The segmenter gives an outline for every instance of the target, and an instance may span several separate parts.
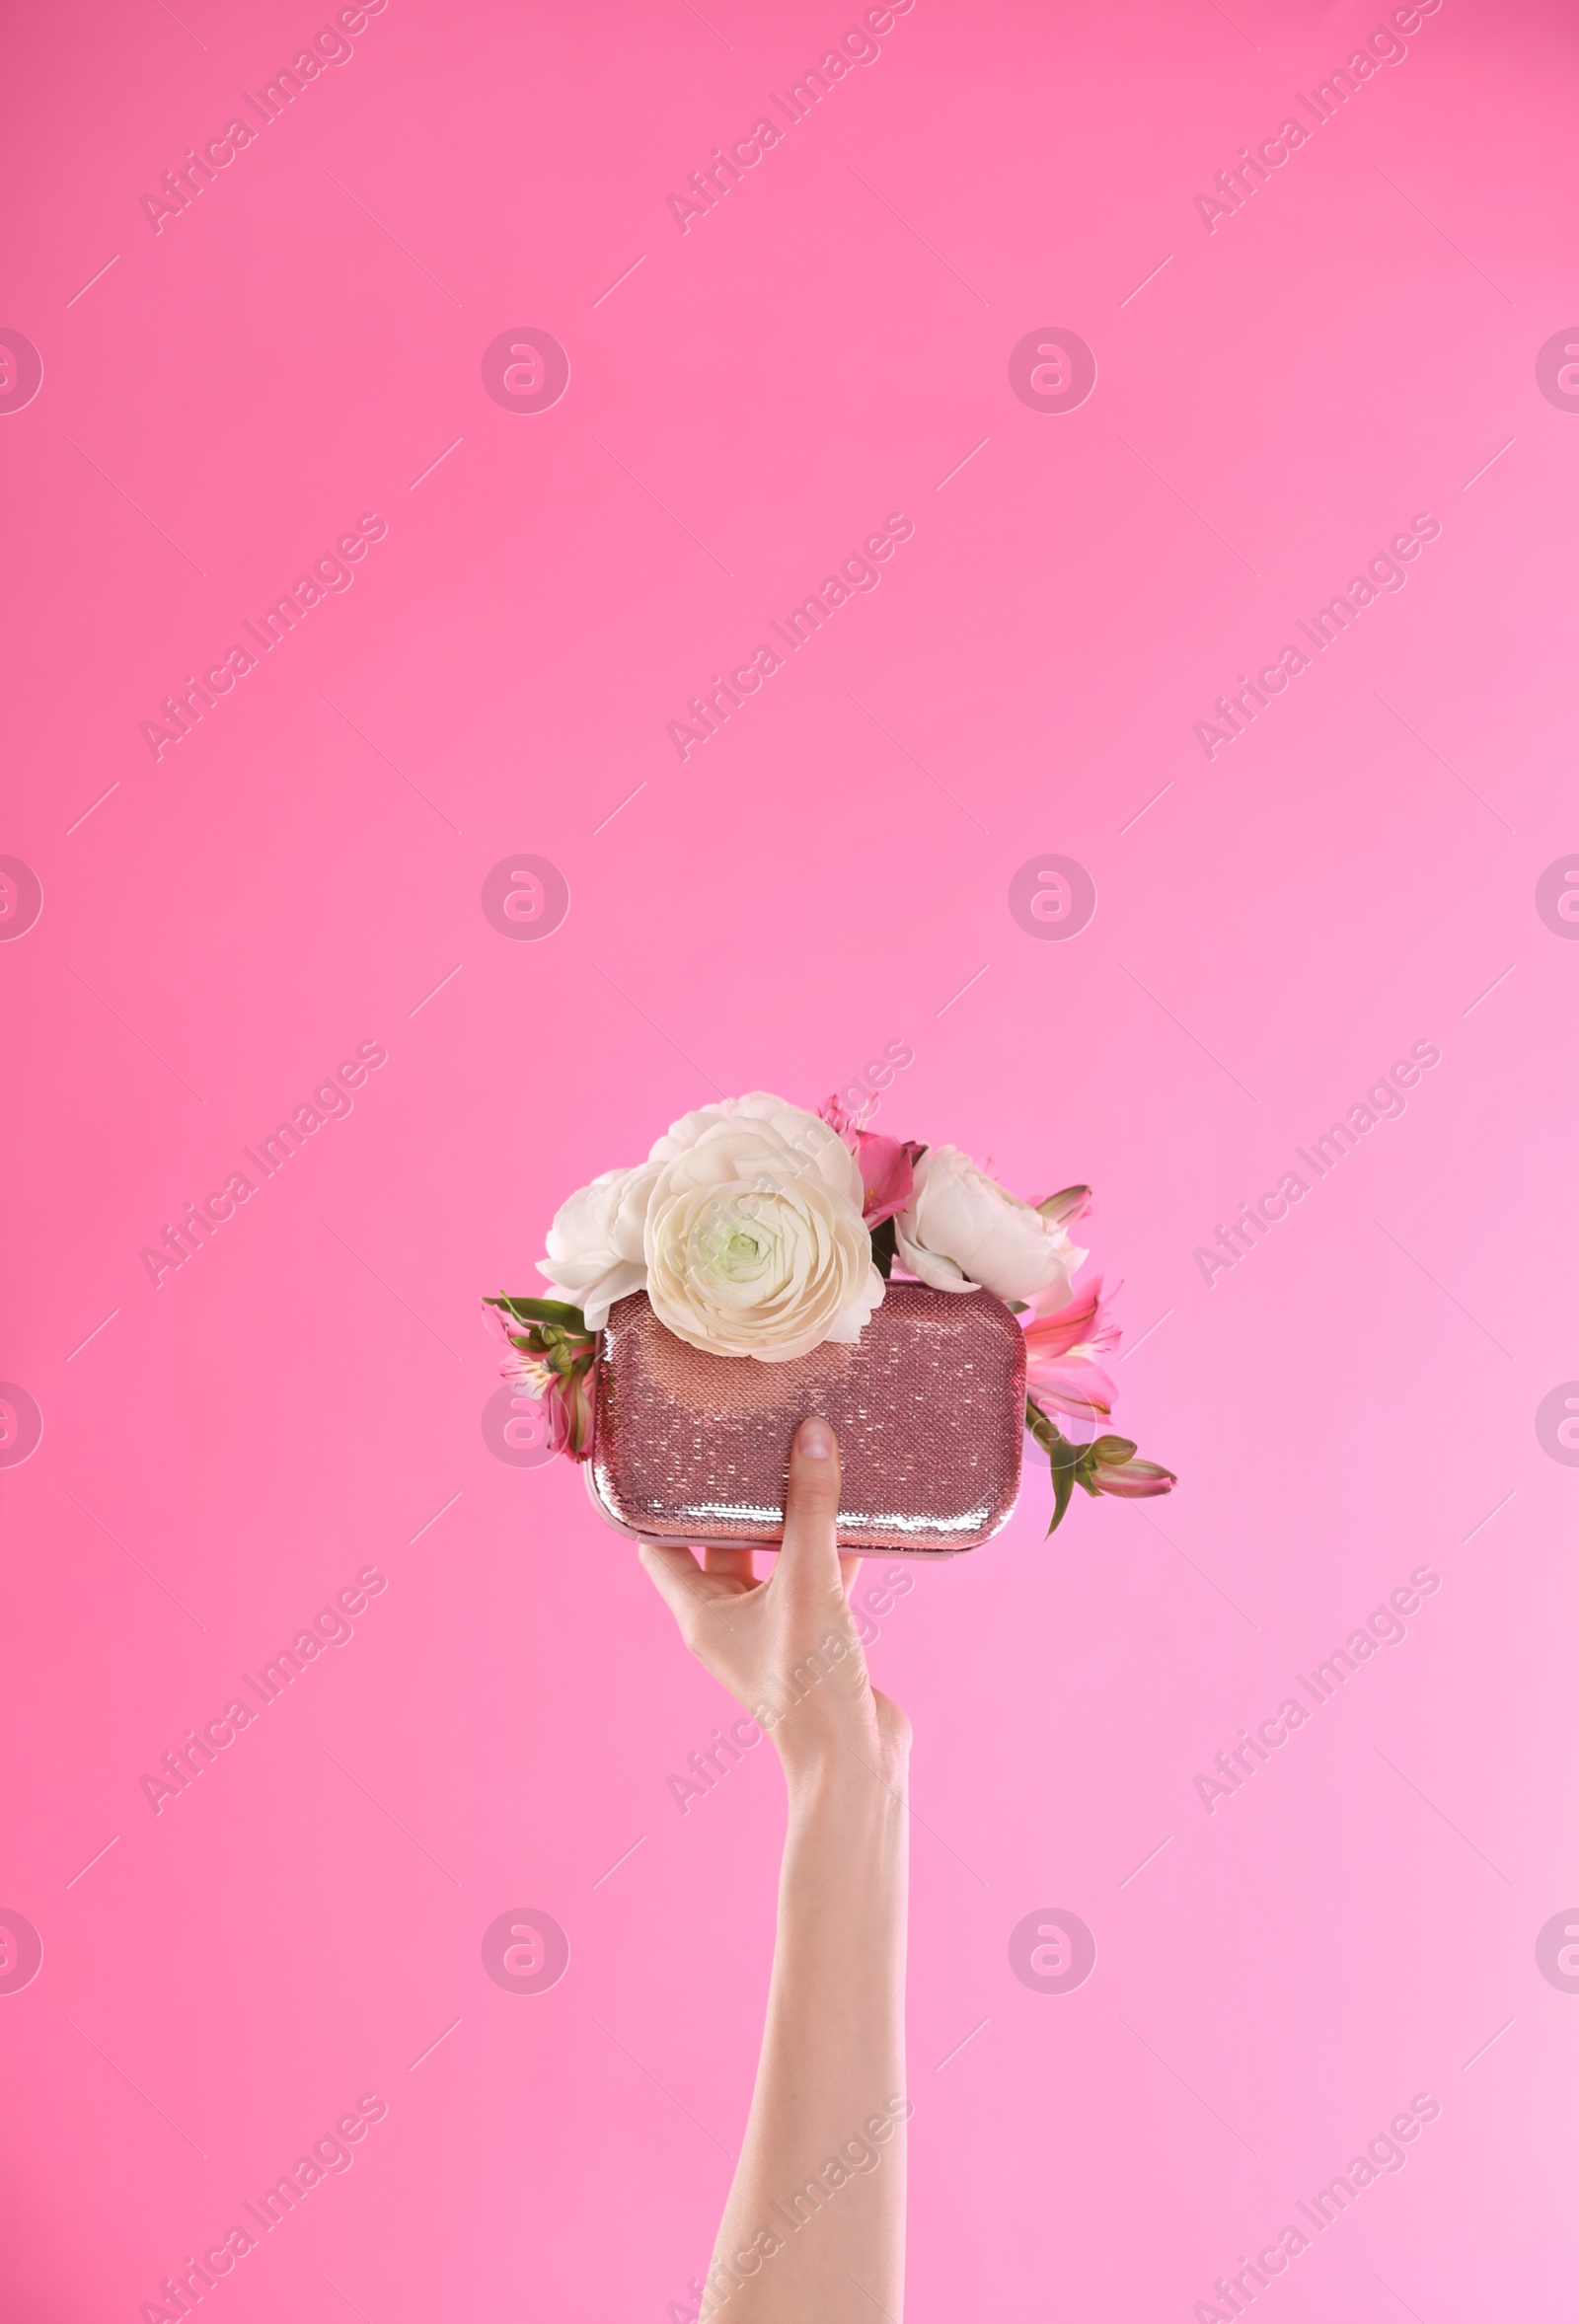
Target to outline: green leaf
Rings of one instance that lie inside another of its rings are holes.
[[[887,1281],[897,1257],[897,1251],[894,1217],[890,1216],[871,1231],[870,1239],[872,1261],[881,1276]]]
[[[1054,1509],[1047,1535],[1056,1531],[1067,1510],[1085,1454],[1065,1437],[1056,1424],[1030,1397],[1026,1400],[1026,1425],[1033,1438],[1049,1457],[1054,1494]]]
[[[1065,1515],[1071,1498],[1075,1474],[1074,1464],[1061,1464],[1055,1460],[1052,1470],[1054,1493],[1054,1508],[1048,1531],[1048,1538],[1057,1530]]]
[[[485,1296],[484,1304],[492,1305],[518,1319],[558,1325],[581,1335],[590,1336],[583,1311],[564,1302],[504,1296],[496,1298]]]

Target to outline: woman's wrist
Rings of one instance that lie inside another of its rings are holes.
[[[909,1762],[909,1735],[889,1736],[874,1724],[870,1731],[853,1736],[787,1738],[778,1744],[792,1816],[802,1820],[853,1816],[879,1821],[903,1809]]]

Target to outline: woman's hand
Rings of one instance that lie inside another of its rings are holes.
[[[853,1753],[887,1781],[902,1766],[910,1739],[909,1724],[899,1707],[872,1688],[849,1602],[861,1559],[839,1554],[835,1540],[841,1473],[836,1438],[825,1419],[803,1421],[790,1450],[784,1540],[768,1580],[756,1582],[751,1549],[708,1549],[701,1567],[690,1550],[642,1542],[641,1561],[673,1612],[687,1645],[772,1738],[791,1781],[830,1769]]]

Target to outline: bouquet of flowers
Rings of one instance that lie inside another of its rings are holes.
[[[1027,1344],[1025,1428],[1050,1460],[1054,1498],[1049,1534],[1061,1523],[1077,1483],[1090,1495],[1139,1499],[1170,1491],[1177,1479],[1115,1433],[1078,1443],[1065,1435],[1054,1414],[1088,1425],[1107,1421],[1116,1389],[1101,1361],[1119,1342],[1097,1281],[1077,1293],[1071,1280],[1088,1256],[1068,1232],[1090,1209],[1090,1188],[1075,1185],[1034,1204],[1011,1195],[958,1149],[880,1135],[832,1097],[814,1114],[762,1091],[688,1112],[657,1140],[646,1162],[602,1173],[558,1210],[540,1268],[556,1298],[490,1297],[489,1320],[509,1351],[500,1369],[544,1402],[556,1450],[580,1462],[592,1456],[598,1337],[616,1301],[643,1291],[658,1320],[687,1344],[714,1355],[782,1364],[829,1342],[857,1343],[892,1278],[910,1277],[942,1293],[992,1293],[1018,1315]]]

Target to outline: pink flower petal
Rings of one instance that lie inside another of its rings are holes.
[[[1178,1479],[1159,1463],[1137,1459],[1112,1467],[1097,1466],[1091,1480],[1099,1493],[1112,1497],[1136,1499],[1163,1495],[1172,1491]]]
[[[905,1209],[912,1196],[915,1162],[923,1149],[917,1141],[902,1142],[881,1134],[859,1130],[854,1134],[865,1193],[864,1220],[869,1230]]]
[[[1099,1352],[1116,1347],[1120,1335],[1117,1327],[1108,1321],[1101,1294],[1101,1283],[1098,1279],[1057,1311],[1044,1315],[1033,1312],[1029,1320],[1022,1319],[1031,1360],[1055,1358],[1083,1345]]]
[[[1115,1384],[1099,1367],[1089,1363],[1044,1366],[1032,1365],[1027,1367],[1027,1387],[1044,1406],[1077,1417],[1108,1419],[1116,1393]]]

